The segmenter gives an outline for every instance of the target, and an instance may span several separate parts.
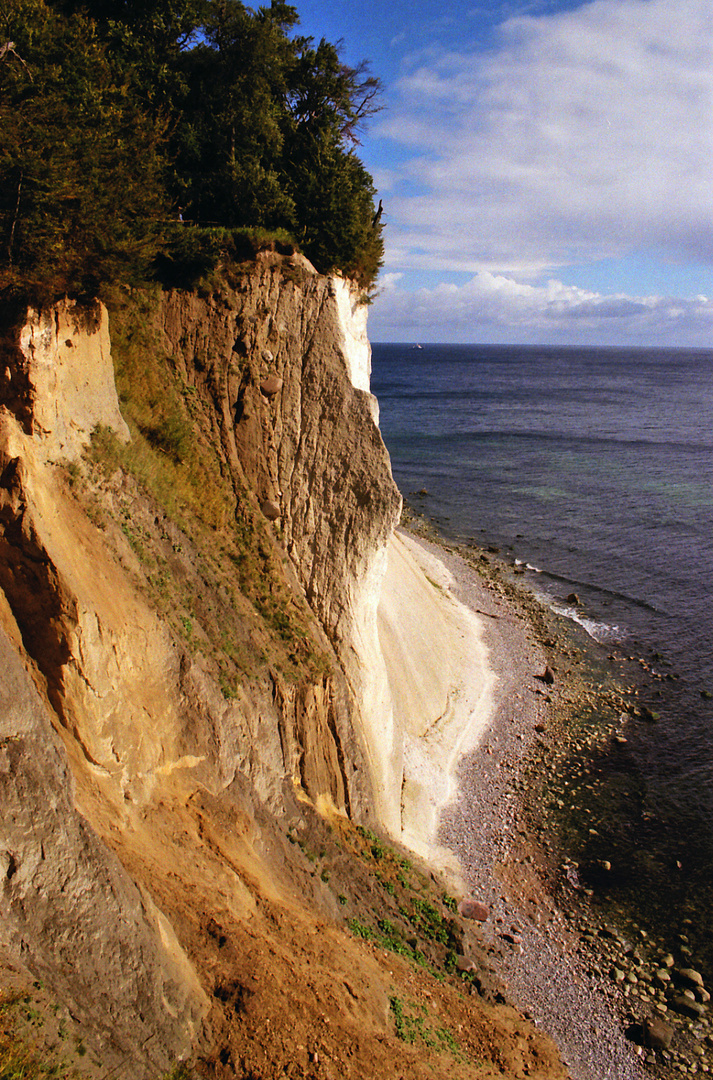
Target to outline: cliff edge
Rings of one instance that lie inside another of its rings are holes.
[[[347,281],[319,276],[302,257],[266,252],[214,288],[200,292],[116,293],[110,307],[66,301],[6,323],[0,341],[0,579],[2,867],[0,954],[7,983],[44,996],[71,1036],[49,1036],[76,1071],[93,1076],[155,1077],[176,1070],[207,1077],[378,1077],[400,1068],[402,1077],[473,1075],[477,1055],[481,1076],[564,1076],[551,1046],[505,1005],[476,931],[459,920],[441,884],[411,863],[400,841],[428,856],[453,762],[488,714],[488,671],[478,627],[449,596],[440,571],[394,534],[401,504],[378,428],[363,307]],[[477,693],[457,673],[474,662],[483,674]]]

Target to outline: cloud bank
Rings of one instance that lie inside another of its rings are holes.
[[[713,22],[709,0],[688,0],[673,7],[668,0],[599,0],[574,10],[544,17],[514,17],[500,27],[500,48],[487,54],[467,54],[434,50],[412,60],[411,72],[397,84],[397,95],[378,131],[414,153],[395,173],[389,201],[389,267],[508,271],[533,274],[568,265],[623,256],[630,251],[647,250],[678,260],[709,260],[713,249],[713,190],[711,184],[713,72],[711,49]]]
[[[533,285],[502,274],[480,271],[462,286],[443,284],[410,292],[400,288],[400,274],[386,275],[381,293],[375,300],[370,317],[370,336],[375,340],[468,341],[508,341],[548,343],[649,344],[653,341],[668,345],[695,344],[710,348],[713,337],[713,300],[702,295],[688,300],[659,296],[605,295],[551,279],[543,285]]]
[[[518,15],[501,24],[497,46],[486,52],[459,52],[434,46],[411,58],[377,133],[397,147],[395,163],[378,178],[386,207],[386,287],[374,307],[375,334],[385,335],[436,340],[483,340],[501,333],[509,340],[615,340],[711,344],[710,302],[706,298],[654,296],[630,274],[637,256],[661,267],[664,281],[667,267],[710,266],[713,255],[713,11],[708,0],[687,0],[673,7],[668,0],[594,0],[573,10],[544,15]],[[468,284],[407,291],[414,271],[432,276],[446,271],[473,275]],[[577,266],[616,266],[601,294],[577,287]]]

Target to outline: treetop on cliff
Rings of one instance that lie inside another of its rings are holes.
[[[322,272],[338,269],[370,288],[377,276],[383,249],[380,224],[375,219],[373,181],[355,154],[362,125],[378,108],[379,83],[364,65],[352,69],[341,63],[338,46],[298,35],[297,9],[279,0],[253,11],[236,0],[5,0],[0,13],[0,293],[38,295],[96,292],[106,282],[146,280],[171,268],[174,277],[218,258],[226,231],[272,231],[291,238]]]

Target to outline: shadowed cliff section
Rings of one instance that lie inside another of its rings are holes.
[[[363,825],[378,826],[369,755],[375,753],[373,717],[367,722],[361,692],[365,609],[375,625],[378,577],[400,508],[367,386],[369,358],[361,308],[346,281],[319,277],[304,259],[267,253],[214,289],[200,293],[116,293],[111,313],[113,366],[104,311],[92,305],[92,317],[71,301],[3,328],[0,362],[0,646],[5,652],[0,756],[2,905],[0,952],[17,978],[39,979],[75,1021],[89,1050],[80,1067],[91,1076],[158,1077],[182,1061],[196,1076],[334,1079],[391,1075],[398,1060],[403,1077],[564,1076],[552,1048],[505,1005],[476,932],[459,921],[441,887]],[[461,978],[454,949],[469,953]],[[406,1041],[405,1017],[412,1017],[416,1036]]]

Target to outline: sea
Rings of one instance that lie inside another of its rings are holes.
[[[670,824],[678,821],[689,839],[697,829],[701,844],[687,844],[686,860],[701,858],[690,879],[699,888],[713,863],[713,366],[713,350],[374,343],[371,385],[380,405],[380,425],[396,481],[408,505],[432,520],[447,540],[499,549],[501,555],[526,570],[522,578],[544,603],[582,626],[593,642],[642,660],[661,675],[656,728],[642,735],[635,749],[646,802]],[[577,607],[566,599],[574,592],[581,601]]]

